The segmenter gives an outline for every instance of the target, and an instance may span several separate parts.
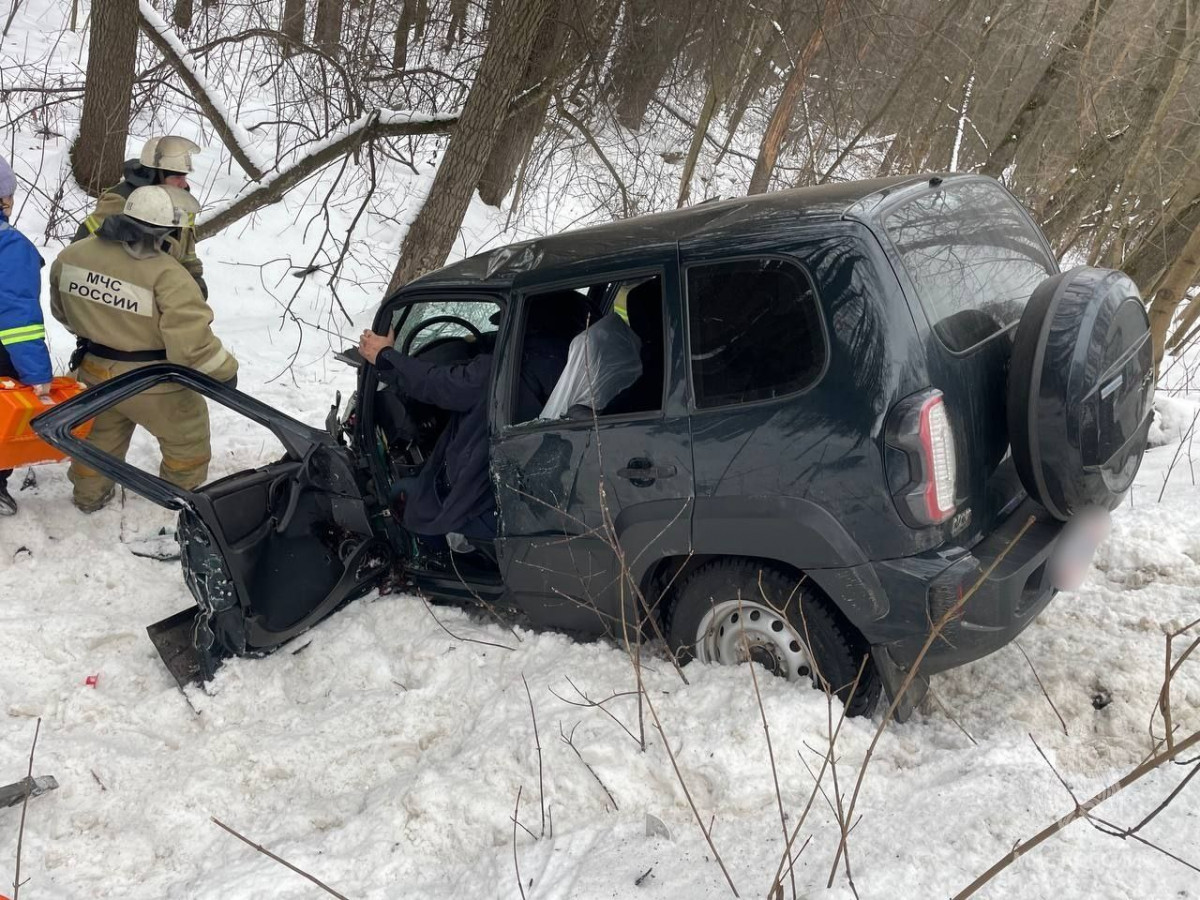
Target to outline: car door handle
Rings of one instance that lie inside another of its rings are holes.
[[[651,484],[658,478],[669,478],[677,474],[676,467],[670,465],[656,466],[651,460],[643,458],[636,458],[628,461],[627,467],[618,470],[617,475],[628,480],[639,486]]]

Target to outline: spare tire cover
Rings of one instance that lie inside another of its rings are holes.
[[[1026,491],[1060,521],[1087,507],[1116,508],[1131,485],[1144,454],[1151,417],[1154,385],[1152,348],[1146,311],[1135,284],[1120,271],[1083,266],[1047,279],[1032,294],[1016,331],[1009,372],[1007,414],[1014,463]]]

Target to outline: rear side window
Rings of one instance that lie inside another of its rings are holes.
[[[778,397],[807,387],[818,378],[825,364],[825,345],[814,290],[808,276],[795,265],[778,260],[731,261],[690,267],[687,271],[688,312],[692,378],[697,408],[709,408]]]
[[[930,320],[943,343],[956,353],[967,350],[1018,320],[1032,292],[1040,282],[1057,270],[1054,260],[1045,252],[1040,235],[1013,198],[997,185],[984,181],[953,182],[905,204],[887,216],[883,226],[899,255]]]

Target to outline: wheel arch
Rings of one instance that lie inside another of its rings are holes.
[[[803,569],[786,560],[754,554],[724,553],[711,553],[680,556],[665,556],[647,568],[639,584],[642,595],[653,612],[659,625],[663,624],[668,609],[677,601],[680,587],[694,571],[715,560],[748,560],[790,575],[798,581],[807,580],[816,587],[829,608],[856,631],[866,645],[873,644],[871,622],[876,617],[887,613],[887,601],[882,589],[869,566],[858,566],[835,569]],[[859,570],[864,568],[869,572],[869,579]]]

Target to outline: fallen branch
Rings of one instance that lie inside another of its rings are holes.
[[[1061,831],[1078,819],[1087,817],[1091,811],[1103,802],[1139,780],[1165,763],[1176,760],[1182,753],[1194,746],[1200,745],[1200,730],[1168,749],[1148,759],[1128,773],[1122,778],[1083,803],[1077,803],[1072,811],[1048,826],[1028,840],[1019,842],[1005,855],[964,889],[954,896],[952,900],[965,900],[1024,855]]]
[[[290,167],[262,176],[260,184],[243,193],[199,223],[196,230],[197,240],[207,239],[244,217],[278,201],[291,189],[330,163],[354,151],[367,142],[387,137],[448,133],[458,120],[458,114],[433,115],[387,110],[374,110],[361,117],[340,133],[330,137]]]
[[[265,164],[252,158],[255,154],[247,132],[226,111],[222,102],[210,89],[197,73],[194,58],[148,0],[139,0],[139,26],[188,88],[192,96],[214,128],[222,142],[242,169],[255,181],[263,179]]]
[[[219,827],[274,861],[279,863],[294,872],[302,876],[329,894],[341,900],[349,900],[345,896],[331,888],[312,875],[285,860],[258,844],[254,842],[214,817],[210,817],[211,821]]]

